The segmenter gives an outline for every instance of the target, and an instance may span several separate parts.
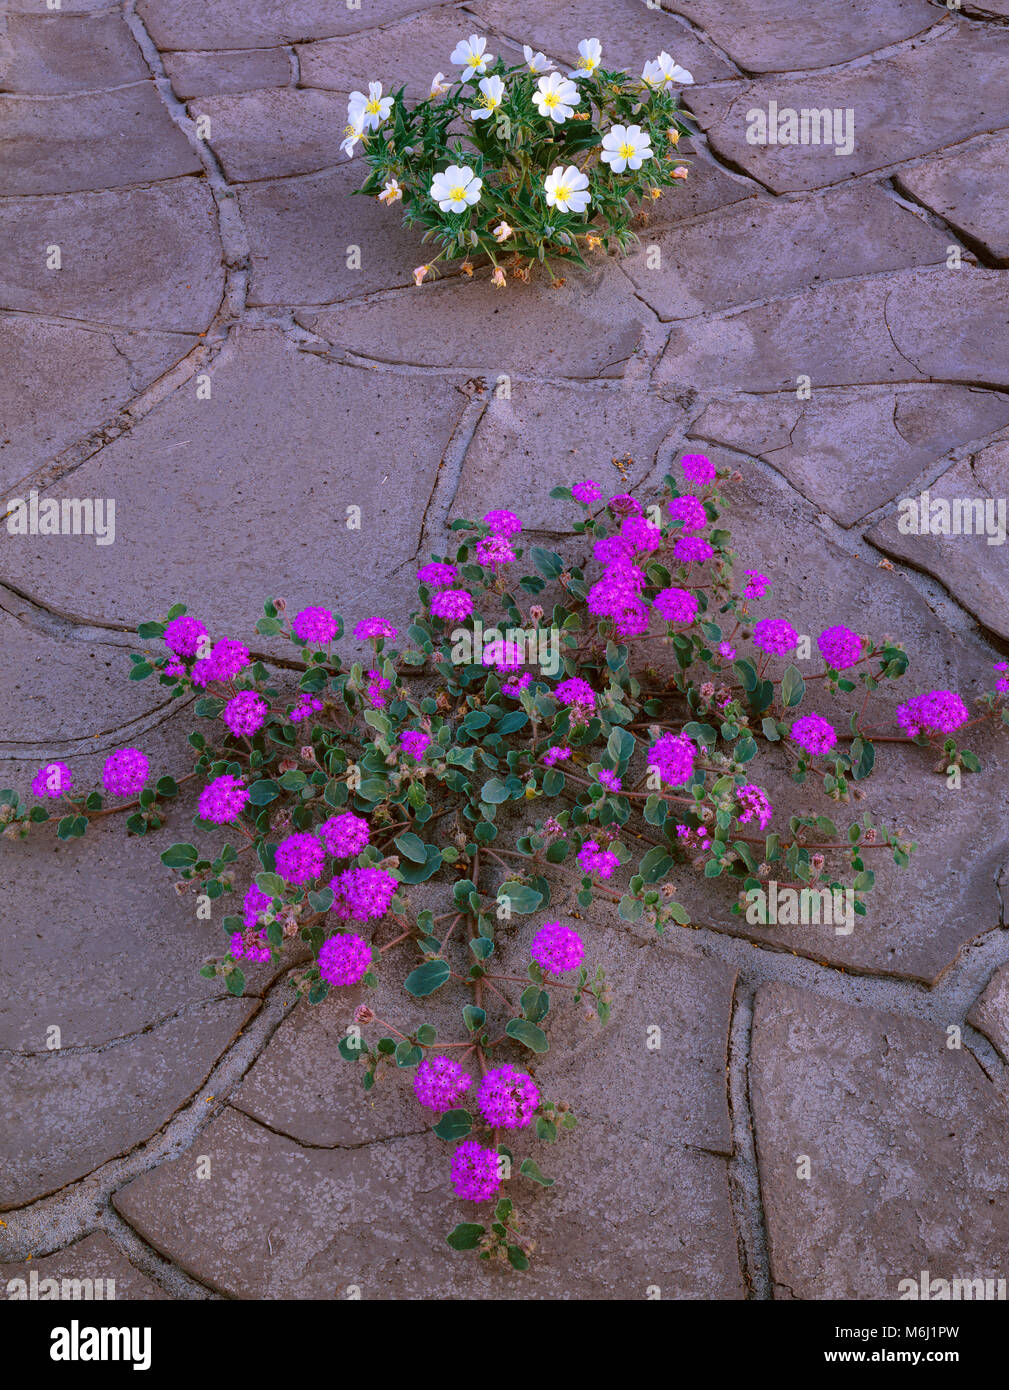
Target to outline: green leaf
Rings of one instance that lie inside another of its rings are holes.
[[[266,806],[281,794],[281,788],[273,781],[269,779],[260,779],[249,788],[249,800],[252,805],[259,806]]]
[[[461,1251],[475,1249],[486,1233],[484,1226],[474,1223],[459,1223],[446,1237],[448,1243],[454,1250]]]
[[[423,997],[431,994],[441,987],[450,977],[451,972],[448,963],[438,958],[426,962],[409,974],[404,982],[404,988],[414,997]]]
[[[476,1031],[483,1025],[486,1019],[486,1011],[482,1008],[472,1005],[465,1005],[462,1011],[465,1025],[470,1032]]]
[[[672,869],[674,861],[663,846],[654,846],[645,854],[640,863],[639,872],[646,883],[655,883],[666,877]]]
[[[509,1036],[520,1042],[531,1050],[537,1053],[546,1053],[549,1048],[549,1043],[545,1033],[537,1026],[525,1019],[513,1018],[506,1024],[505,1031]]]
[[[261,891],[273,897],[282,896],[286,891],[288,886],[286,880],[280,875],[274,872],[263,872],[255,875],[255,882]]]
[[[794,707],[800,704],[805,692],[805,684],[802,674],[796,666],[790,665],[786,670],[781,682],[782,698],[786,707]]]
[[[492,805],[503,803],[510,798],[510,793],[500,778],[494,777],[484,783],[480,793],[480,799]]]
[[[225,976],[225,981],[228,991],[233,995],[239,996],[243,994],[246,982],[244,974],[241,969],[235,967],[227,972]]]
[[[564,568],[564,563],[560,555],[541,547],[533,546],[530,551],[531,557],[539,573],[549,580],[556,579],[562,572]]]
[[[163,852],[160,857],[162,863],[167,867],[173,868],[190,866],[198,861],[199,853],[194,845],[187,843],[175,843]]]
[[[547,1177],[542,1173],[534,1159],[526,1158],[522,1163],[519,1170],[520,1174],[545,1187],[554,1186],[555,1179]]]
[[[499,887],[496,900],[500,903],[507,898],[511,911],[522,915],[526,915],[535,912],[543,900],[543,894],[529,886],[513,881],[507,881]]]
[[[529,1268],[529,1260],[519,1246],[513,1244],[508,1246],[507,1252],[508,1260],[512,1267],[518,1271],[523,1271]]]
[[[455,1109],[447,1111],[434,1127],[434,1133],[444,1141],[455,1141],[466,1137],[471,1132],[473,1120],[471,1115],[466,1109]]]
[[[427,849],[424,842],[413,832],[405,832],[395,839],[395,845],[400,852],[409,859],[416,863],[421,864],[425,863],[427,858]]]

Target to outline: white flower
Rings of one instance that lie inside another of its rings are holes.
[[[466,40],[459,42],[450,57],[450,62],[464,67],[461,80],[468,81],[477,73],[482,73],[494,60],[494,55],[485,53],[487,41],[474,34]]]
[[[493,234],[496,241],[501,244],[505,241],[512,235],[513,229],[506,221],[502,220],[493,230]]]
[[[502,267],[497,267],[494,272],[491,278],[491,283],[498,288],[504,288],[506,285],[506,274]]]
[[[544,186],[548,205],[563,211],[583,213],[591,200],[591,195],[586,191],[589,186],[588,176],[573,165],[565,167],[557,166],[547,177]]]
[[[649,135],[638,126],[613,125],[603,138],[601,158],[602,162],[609,164],[614,173],[622,173],[627,169],[636,170],[640,168],[644,160],[652,157]]]
[[[402,199],[403,193],[402,189],[398,182],[395,178],[390,178],[385,184],[382,191],[378,196],[379,200],[388,205]]]
[[[555,71],[547,76],[541,76],[538,82],[537,91],[532,96],[541,116],[548,117],[555,122],[561,123],[574,114],[573,107],[580,102],[580,96],[576,85]]]
[[[442,95],[449,90],[449,84],[444,81],[445,74],[439,70],[436,74],[432,82],[430,90],[430,97],[434,98]]]
[[[488,118],[501,104],[505,89],[503,80],[498,76],[480,79],[479,89],[482,94],[479,106],[471,110],[470,114],[473,119]]]
[[[528,45],[523,45],[523,55],[529,71],[536,74],[550,71],[554,66],[553,62],[546,57],[544,53],[534,50]]]
[[[348,157],[352,157],[356,143],[363,138],[364,132],[363,124],[358,120],[353,120],[345,129],[346,137],[341,143],[340,148]]]
[[[574,70],[569,72],[569,77],[578,79],[591,76],[599,65],[601,60],[601,45],[598,38],[582,40],[579,44],[578,49],[580,56]]]
[[[662,51],[656,60],[645,63],[641,81],[650,86],[667,92],[673,85],[686,85],[694,83],[691,73],[677,64],[666,51]]]
[[[357,91],[351,93],[348,105],[348,117],[352,124],[362,124],[365,129],[376,130],[388,117],[393,104],[393,97],[382,97],[382,82],[371,82],[369,86],[369,96]]]
[[[452,165],[444,171],[435,174],[430,190],[430,195],[439,205],[441,211],[462,212],[469,206],[477,202],[480,196],[483,180],[475,175],[473,169]]]

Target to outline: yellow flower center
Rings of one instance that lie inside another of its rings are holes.
[[[466,193],[466,187],[462,185],[456,185],[449,190],[450,198],[455,201],[465,201]]]
[[[624,159],[629,159],[635,156],[636,150],[635,146],[626,142],[625,142],[620,146],[619,153],[620,157]]]
[[[559,201],[568,201],[571,191],[569,186],[565,184],[560,184],[555,189],[555,199]]]
[[[591,73],[597,65],[597,60],[585,57],[580,57],[577,64],[578,69]]]
[[[486,94],[481,97],[480,102],[481,105],[490,110],[494,110],[499,103],[498,99],[488,94]]]
[[[559,105],[560,101],[559,94],[555,91],[549,91],[543,94],[542,100],[544,105],[551,109]]]
[[[371,114],[380,114],[381,108],[380,100],[372,98],[366,105],[366,111]]]

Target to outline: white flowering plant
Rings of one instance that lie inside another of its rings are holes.
[[[0,824],[9,840],[47,823],[63,841],[83,836],[95,820],[122,812],[133,834],[156,832],[186,782],[199,788],[193,837],[162,851],[180,897],[196,897],[197,918],[214,917],[226,940],[200,972],[236,996],[246,992],[248,970],[275,968],[308,1004],[340,1011],[340,1052],[370,1092],[408,1085],[448,1154],[443,1166],[459,1219],[447,1242],[515,1270],[526,1269],[534,1244],[519,1206],[556,1181],[533,1154],[559,1154],[577,1124],[569,1102],[547,1093],[551,1035],[575,1009],[606,1025],[612,1002],[594,927],[618,920],[660,932],[693,923],[673,876],[731,885],[721,907],[766,930],[768,891],[847,896],[862,917],[879,853],[905,868],[916,846],[905,829],[879,826],[868,812],[839,827],[836,808],[862,799],[881,743],[916,744],[938,757],[937,773],[979,772],[980,759],[951,736],[986,721],[1009,725],[1009,662],[1001,661],[973,716],[957,691],[926,690],[889,712],[877,694],[906,673],[909,656],[898,643],[833,624],[817,636],[821,669],[801,671],[803,637],[768,604],[767,576],[739,568],[722,520],[730,474],[702,455],[685,455],[651,506],[587,480],[552,492],[579,507],[570,557],[522,541],[522,519],[506,509],[451,523],[452,549],[418,569],[418,603],[401,631],[383,616],[362,618],[350,633],[369,655],[346,661],[344,618],[319,605],[289,615],[283,599],[268,601],[256,633],[292,646],[282,662],[209,630],[180,605],[139,629],[130,680],[157,678],[169,696],[193,701],[193,769],[181,777],[157,776],[140,748],[116,749],[104,763],[101,792],[78,787],[76,772],[59,760],[38,768],[27,800],[11,788],[0,791]]]
[[[680,138],[691,133],[678,108],[677,89],[694,79],[665,52],[645,64],[639,77],[605,67],[599,39],[581,40],[577,65],[566,72],[526,45],[523,62],[510,64],[489,51],[487,40],[475,34],[459,43],[449,60],[458,70],[453,80],[438,72],[426,99],[410,104],[402,88],[387,96],[379,82],[351,95],[344,149],[351,156],[361,144],[369,171],[360,193],[402,206],[405,225],[422,227],[424,240],[436,244],[438,252],[413,273],[418,284],[436,272],[439,261],[462,261],[462,268],[472,274],[472,257],[485,255],[494,267],[494,284],[506,284],[504,261],[524,280],[532,263],[542,263],[554,277],[555,264],[583,264],[590,250],[624,251],[637,239],[631,225],[637,211],[688,176],[688,167],[676,151]]]

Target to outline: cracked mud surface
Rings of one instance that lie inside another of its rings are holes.
[[[976,0],[953,12],[928,0],[810,0],[800,22],[779,6],[716,0],[466,0],[364,0],[358,11],[310,0],[62,0],[16,0],[0,34],[0,118],[6,137],[0,204],[0,321],[8,396],[0,428],[0,495],[115,498],[116,543],[0,536],[0,784],[24,788],[41,759],[72,756],[81,782],[93,783],[109,749],[140,741],[161,773],[187,771],[187,710],[124,678],[132,628],[182,600],[216,628],[247,639],[263,596],[401,615],[411,603],[416,558],[439,546],[449,518],[511,505],[534,533],[563,542],[571,516],[545,493],[628,458],[625,487],[647,492],[686,449],[740,469],[731,518],[738,553],[770,575],[782,611],[807,633],[837,621],[904,639],[913,662],[904,687],[978,690],[1009,645],[1007,552],[976,537],[907,537],[896,526],[901,497],[1004,497],[1009,476],[1008,10],[1003,0]],[[703,926],[657,941],[624,924],[592,923],[587,944],[617,983],[613,1022],[601,1040],[566,1020],[541,1074],[580,1114],[557,1187],[524,1203],[541,1248],[523,1280],[452,1254],[442,1233],[467,1213],[445,1193],[443,1153],[405,1092],[363,1092],[335,1049],[358,999],[353,991],[314,1010],[296,1006],[283,969],[253,973],[240,1001],[196,973],[217,938],[174,894],[156,856],[193,813],[185,798],[149,843],[106,823],[68,845],[40,835],[2,850],[0,1091],[9,1101],[0,1162],[0,1286],[23,1271],[113,1277],[126,1298],[393,1298],[640,1298],[871,1298],[892,1296],[904,1276],[1005,1275],[1009,1257],[1009,961],[1004,746],[978,741],[985,771],[953,793],[909,750],[891,750],[870,794],[879,817],[910,823],[921,846],[910,875],[881,870],[867,920],[848,938],[812,928],[748,928],[709,883],[688,905]],[[614,63],[634,67],[663,47],[696,75],[684,101],[698,125],[687,186],[656,204],[634,253],[566,280],[493,290],[483,278],[411,285],[420,243],[375,201],[349,197],[362,166],[339,155],[347,91],[377,77],[422,93],[457,37],[478,30],[508,53],[527,40],[561,62],[590,34]],[[748,144],[745,111],[780,106],[853,109],[854,150]],[[363,532],[343,527],[347,506],[363,508]],[[648,1054],[644,1032],[658,1023],[667,1042]]]

